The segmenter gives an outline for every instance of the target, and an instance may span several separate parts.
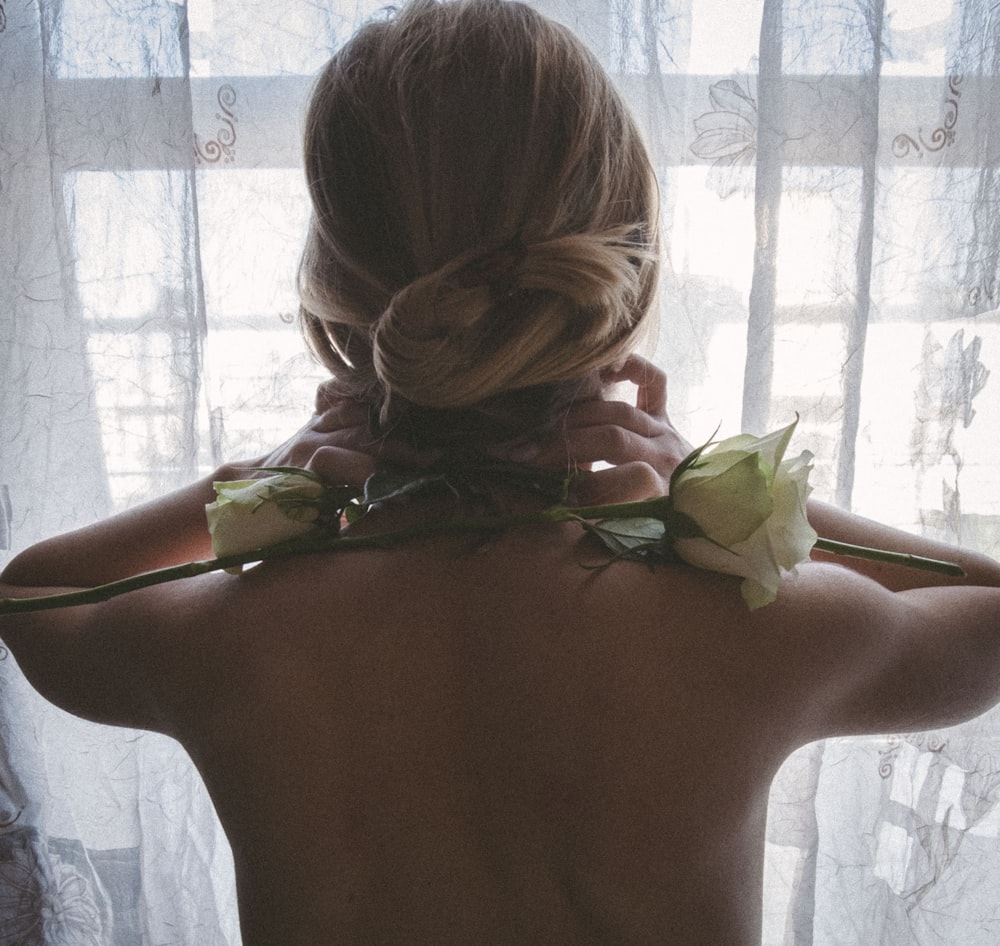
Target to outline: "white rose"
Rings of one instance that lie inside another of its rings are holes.
[[[695,522],[704,537],[674,539],[672,548],[682,560],[697,567],[744,578],[740,591],[751,610],[774,601],[783,573],[794,571],[797,565],[807,560],[817,537],[806,516],[811,453],[805,451],[792,460],[783,457],[796,424],[787,427],[759,439],[745,434],[727,439],[702,452],[690,466],[682,466],[671,482],[670,498],[673,509]]]
[[[318,507],[324,488],[321,481],[305,474],[293,473],[279,473],[265,478],[214,483],[217,499],[205,507],[214,555],[219,557],[251,551],[298,537],[317,529]]]

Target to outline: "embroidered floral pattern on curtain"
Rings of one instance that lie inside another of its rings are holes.
[[[984,0],[750,0],[537,0],[535,6],[577,30],[614,73],[647,129],[660,174],[669,265],[663,288],[659,357],[671,376],[672,416],[692,438],[777,427],[799,411],[801,443],[815,451],[820,495],[892,523],[1000,554],[999,409],[993,392],[1000,349],[1000,199],[998,126],[1000,13]],[[299,426],[320,375],[306,357],[292,320],[294,268],[307,214],[298,157],[301,110],[313,74],[362,17],[376,14],[382,3],[126,0],[96,9],[84,0],[0,2],[0,556],[180,484],[229,456],[259,452]],[[44,705],[0,652],[0,944],[238,944],[229,855],[203,790],[179,748],[162,737],[90,726]],[[996,715],[948,732],[826,742],[802,749],[782,770],[771,798],[764,939],[769,946],[887,942],[991,944],[1000,933],[1000,765],[995,761]]]

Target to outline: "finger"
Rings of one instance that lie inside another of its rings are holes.
[[[302,438],[302,446],[307,449],[314,450],[321,447],[335,447],[365,453],[374,457],[378,451],[379,441],[373,437],[365,426],[355,426],[329,430],[321,432],[311,432],[309,436]]]
[[[650,361],[634,354],[626,363],[625,369],[632,372],[630,379],[637,385],[636,407],[656,417],[667,417],[667,377],[665,372]]]
[[[587,400],[573,405],[566,413],[562,428],[564,432],[595,426],[619,426],[645,437],[656,437],[666,429],[665,422],[624,401]]]
[[[514,441],[491,449],[493,455],[517,462],[528,463],[547,469],[564,469],[568,467],[585,467],[598,462],[617,464],[640,460],[657,465],[667,461],[672,468],[687,451],[680,452],[683,442],[668,424],[657,421],[624,402],[593,402],[580,406],[573,416],[567,415],[566,424],[562,429],[539,439]]]
[[[318,385],[316,392],[314,406],[315,413],[321,414],[340,401],[354,399],[342,386],[337,378],[330,378]]]
[[[683,455],[673,440],[660,437],[650,437],[622,427],[601,425],[579,429],[567,433],[562,444],[562,456],[571,463],[579,466],[602,462],[617,466],[635,462],[644,462],[659,468],[673,468]]]
[[[637,354],[631,354],[622,365],[608,370],[601,376],[610,383],[625,381],[634,383],[637,387],[636,408],[655,416],[666,416],[667,400],[667,380],[666,373],[651,361]]]
[[[603,425],[579,429],[544,441],[524,442],[508,447],[498,447],[490,451],[492,455],[548,470],[559,471],[570,469],[588,469],[595,463],[606,462],[614,465],[639,459],[654,460],[655,454],[648,440],[633,432],[612,425]]]
[[[368,405],[353,398],[340,398],[328,401],[325,409],[314,417],[309,424],[310,428],[320,433],[332,432],[342,428],[358,428],[369,429],[369,409]]]
[[[640,501],[651,497],[664,495],[667,489],[667,483],[651,465],[641,462],[633,462],[580,477],[574,484],[573,501],[580,505],[596,505],[608,503]]]
[[[347,484],[360,487],[375,470],[376,465],[374,458],[365,453],[338,447],[324,446],[316,449],[305,465],[305,469],[317,474],[326,481],[333,484]]]

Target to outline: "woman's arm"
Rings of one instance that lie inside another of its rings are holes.
[[[775,700],[780,703],[790,749],[807,742],[831,736],[917,731],[958,724],[986,711],[1000,700],[1000,588],[991,585],[943,587],[932,573],[913,571],[928,586],[894,591],[852,569],[810,562],[784,583],[775,602],[752,613],[747,620],[751,646],[768,668],[759,685],[772,688]]]
[[[42,542],[17,555],[0,576],[0,597],[28,597],[90,587],[154,569],[212,556],[204,506],[215,499],[213,481],[247,478],[266,466],[296,466],[310,469],[333,481],[360,485],[374,468],[374,459],[356,448],[367,442],[367,412],[352,402],[329,404],[289,441],[266,456],[220,467],[211,475],[166,496],[90,526]],[[0,616],[0,639],[9,647],[28,679],[46,698],[72,713],[100,722],[169,731],[155,694],[163,690],[166,656],[178,648],[162,645],[194,624],[199,612],[199,590],[230,577],[211,574],[177,589],[157,586],[94,605]]]
[[[966,571],[963,579],[917,569],[819,552],[782,586],[775,603],[748,614],[740,601],[725,625],[738,631],[748,649],[747,666],[763,667],[758,686],[784,708],[781,715],[789,750],[808,741],[833,735],[915,730],[953,724],[982,713],[1000,700],[1000,564],[985,556],[898,530],[812,500],[806,508],[810,522],[821,536],[841,542],[955,562]],[[654,396],[639,397],[636,406],[594,400],[570,416],[565,442],[570,457],[580,465],[606,461],[614,467],[592,474],[590,488],[605,501],[629,500],[665,490],[670,474],[685,453],[683,437],[671,431],[665,408],[665,380],[640,360],[633,369],[641,391],[643,378]]]
[[[815,561],[839,564],[874,580],[890,591],[903,591],[918,588],[970,585],[1000,587],[1000,564],[984,555],[890,527],[826,504],[810,500],[807,510],[810,523],[820,536],[826,539],[953,562],[961,566],[966,574],[962,579],[922,570],[816,551],[812,555]]]
[[[87,588],[166,566],[211,556],[211,540],[206,526],[205,505],[214,499],[213,480],[237,478],[228,468],[222,467],[210,476],[167,495],[102,521],[38,543],[16,556],[0,575],[3,585],[34,589],[51,586]]]
[[[206,522],[205,506],[215,500],[213,482],[250,478],[265,467],[298,466],[340,482],[360,485],[375,468],[375,461],[359,448],[367,439],[367,410],[354,401],[332,398],[324,384],[317,399],[322,408],[301,431],[267,455],[250,460],[226,464],[196,482],[110,518],[36,544],[15,557],[0,575],[1,596],[24,596],[38,594],[40,588],[88,588],[163,567],[212,557],[211,541]]]
[[[585,504],[624,502],[666,493],[672,471],[692,448],[672,424],[667,413],[667,380],[663,371],[642,357],[632,355],[617,371],[604,374],[610,383],[629,381],[636,385],[636,404],[596,399],[575,404],[568,413],[560,437],[537,448],[531,461],[553,468],[577,467],[586,469],[595,464],[611,464],[581,481],[578,502]],[[851,544],[953,562],[965,569],[964,579],[907,567],[816,551],[812,554],[815,561],[837,564],[874,580],[891,592],[917,588],[971,585],[1000,587],[1000,565],[986,556],[895,529],[811,499],[806,510],[810,523],[822,538]]]

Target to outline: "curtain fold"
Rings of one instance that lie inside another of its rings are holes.
[[[857,440],[861,417],[862,384],[865,367],[865,352],[870,312],[875,240],[876,213],[879,196],[879,170],[878,165],[880,86],[883,51],[884,0],[871,0],[862,10],[867,48],[859,85],[860,136],[867,146],[858,157],[861,171],[859,218],[856,238],[854,303],[847,315],[846,358],[843,367],[843,425],[834,498],[836,505],[851,509]]]
[[[800,414],[797,442],[816,453],[816,495],[890,523],[1000,556],[1000,176],[1000,10],[989,0],[536,0],[535,7],[572,28],[602,58],[647,131],[660,181],[665,250],[657,358],[670,375],[671,416],[692,441],[775,427]],[[96,7],[85,0],[0,0],[0,565],[29,544],[181,485],[229,458],[261,454],[302,425],[322,374],[307,356],[295,325],[294,273],[308,213],[297,148],[312,76],[361,21],[381,14],[382,1],[119,0]],[[0,946],[134,946],[158,943],[239,946],[230,854],[200,781],[181,750],[168,738],[89,725],[50,707],[29,688],[9,654],[0,648]],[[776,778],[769,812],[763,940],[766,946],[993,945],[1000,936],[1000,720],[994,712],[950,731],[824,741],[796,752]]]
[[[782,74],[783,32],[783,3],[779,0],[765,0],[761,18],[756,113],[756,160],[754,193],[756,238],[754,248],[753,274],[748,303],[747,340],[743,388],[742,429],[746,431],[763,430],[768,427],[774,360],[774,321],[777,297],[777,261],[782,194],[784,130],[783,123],[785,113]]]

